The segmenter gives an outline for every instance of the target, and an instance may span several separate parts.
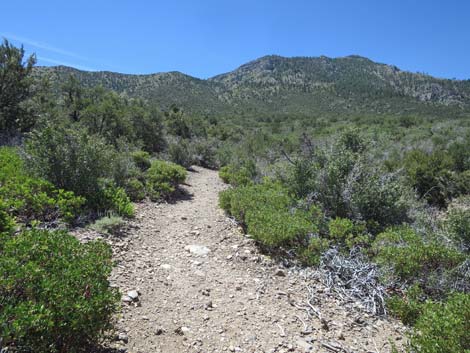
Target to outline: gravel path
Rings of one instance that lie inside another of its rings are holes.
[[[126,349],[128,353],[176,352],[391,352],[389,340],[400,346],[403,329],[397,322],[379,319],[341,305],[336,298],[318,283],[306,280],[302,274],[288,269],[283,269],[273,260],[259,253],[252,240],[242,235],[238,229],[218,207],[218,192],[225,187],[218,177],[217,172],[195,167],[195,172],[190,172],[185,196],[171,204],[142,203],[136,206],[136,219],[132,221],[126,237],[112,242],[117,265],[112,276],[112,283],[130,296],[124,296],[122,314],[117,318],[118,336],[112,346]],[[316,318],[308,319],[306,311],[298,308],[305,305],[307,283],[315,288],[316,305],[324,320]]]

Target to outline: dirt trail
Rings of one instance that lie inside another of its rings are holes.
[[[389,340],[400,345],[403,330],[398,323],[374,318],[362,313],[345,308],[319,284],[315,284],[318,308],[324,318],[323,322],[316,318],[308,320],[306,312],[294,306],[305,304],[307,282],[300,274],[285,269],[279,272],[279,264],[259,253],[252,240],[242,235],[237,228],[218,207],[218,192],[225,187],[214,171],[197,168],[189,176],[186,196],[172,204],[145,203],[137,205],[137,215],[125,240],[115,241],[113,245],[117,266],[112,276],[112,283],[120,288],[123,293],[133,290],[139,291],[138,302],[123,303],[122,313],[117,324],[120,339],[112,344],[127,349],[128,353],[174,352],[387,352],[391,350]],[[191,249],[196,252],[211,250],[205,255],[197,255],[188,250],[189,245],[201,245]]]

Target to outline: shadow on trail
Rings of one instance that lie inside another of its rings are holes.
[[[175,204],[184,201],[189,201],[193,199],[194,198],[194,194],[182,188],[177,188],[175,192],[172,196],[171,199],[167,201],[170,204]],[[186,186],[190,186],[189,184],[185,184]]]

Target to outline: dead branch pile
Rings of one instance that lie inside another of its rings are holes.
[[[386,296],[385,287],[379,282],[379,270],[376,265],[367,261],[358,249],[351,252],[350,256],[346,256],[339,252],[336,248],[332,248],[323,254],[320,265],[315,275],[329,290],[335,292],[343,300],[352,302],[357,304],[371,314],[376,315],[386,315],[386,311],[385,300]]]

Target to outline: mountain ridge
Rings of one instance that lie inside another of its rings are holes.
[[[172,105],[177,105],[191,113],[209,115],[252,115],[265,116],[288,115],[325,115],[389,114],[393,115],[414,114],[470,114],[470,80],[460,80],[436,78],[426,74],[404,71],[393,65],[378,63],[359,55],[331,58],[325,56],[315,57],[285,57],[277,55],[267,55],[246,63],[231,71],[205,79],[198,78],[176,71],[147,74],[125,74],[108,71],[85,71],[65,66],[37,67],[35,71],[37,77],[49,76],[56,88],[71,74],[86,86],[100,85],[133,98],[141,98],[151,101],[165,109]]]

